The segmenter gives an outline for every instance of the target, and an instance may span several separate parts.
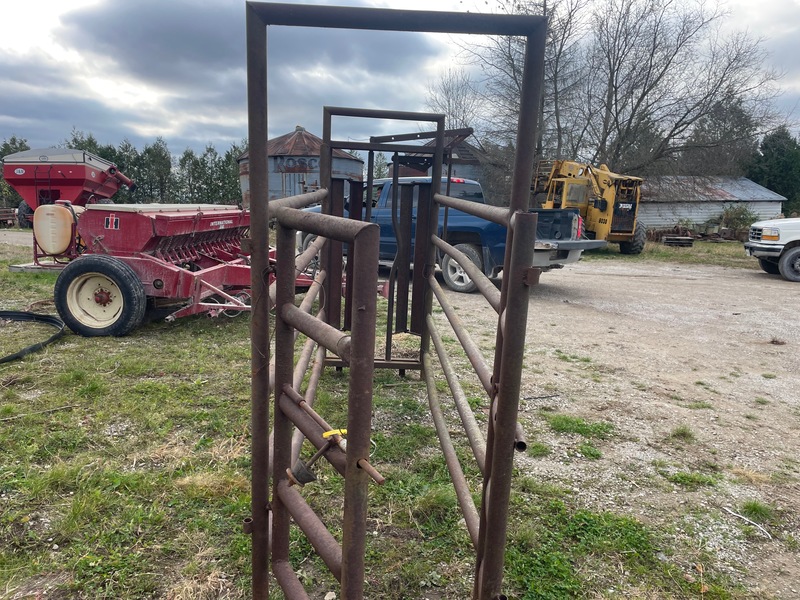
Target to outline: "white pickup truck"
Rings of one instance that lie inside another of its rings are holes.
[[[758,258],[761,269],[770,274],[781,274],[787,281],[800,282],[800,218],[790,218],[761,221],[752,224],[749,233],[749,239],[744,245],[747,255]]]

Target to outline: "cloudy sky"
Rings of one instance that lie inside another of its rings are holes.
[[[73,128],[95,135],[100,143],[117,145],[126,138],[140,149],[161,135],[175,154],[189,147],[199,151],[209,142],[222,151],[246,136],[244,0],[2,0],[0,7],[0,141],[16,134],[35,148],[56,145],[68,138]],[[270,138],[303,126],[320,136],[323,105],[425,111],[425,87],[454,60],[449,54],[447,36],[274,27],[269,31]],[[731,14],[727,25],[765,38],[771,65],[785,73],[779,108],[800,118],[800,0],[726,0]],[[488,0],[318,0],[304,3],[485,12],[495,3]],[[385,124],[381,131],[371,121],[347,120],[334,131],[335,138],[364,139],[371,135],[415,130],[407,124]]]

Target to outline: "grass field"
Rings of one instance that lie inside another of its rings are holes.
[[[125,338],[84,338],[70,334],[42,351],[0,368],[0,598],[105,598],[246,598],[250,583],[250,541],[241,531],[241,521],[249,515],[249,335],[247,318],[196,318],[146,324]],[[415,373],[403,379],[389,370],[376,373],[373,462],[387,478],[385,486],[371,488],[367,560],[368,598],[468,598],[474,560],[428,411],[424,384]],[[506,555],[506,593],[511,599],[628,598],[632,589],[645,598],[737,598],[736,589],[723,581],[685,579],[669,560],[669,532],[655,530],[631,518],[579,507],[570,492],[517,473],[511,501],[511,533]],[[28,250],[0,245],[0,309],[17,310],[51,297],[55,275],[9,273],[7,265],[28,260]],[[668,260],[752,267],[738,244],[696,244],[693,249],[666,249],[650,244],[642,257],[624,257],[605,250],[587,260]],[[292,563],[314,599],[338,589],[300,533],[293,532]],[[302,491],[336,534],[342,482],[331,468],[319,467],[318,481]],[[345,377],[333,371],[324,377],[317,407],[333,425],[344,422]],[[551,425],[586,437],[585,455],[600,454],[592,444],[615,433],[607,424],[552,419]],[[11,353],[34,334],[0,323],[0,355]],[[476,385],[466,388],[480,415],[486,404]],[[478,503],[481,479],[476,467],[466,469]],[[463,464],[471,465],[463,436],[456,437]],[[531,456],[542,449],[531,443]]]

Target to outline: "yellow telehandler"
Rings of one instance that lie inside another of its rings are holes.
[[[619,244],[621,254],[640,254],[644,248],[646,240],[646,229],[637,219],[642,178],[612,173],[605,164],[595,167],[585,163],[563,160],[539,161],[532,184],[533,206],[548,209],[578,208],[584,220],[585,235],[590,238]]]

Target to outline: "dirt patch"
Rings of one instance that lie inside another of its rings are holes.
[[[796,312],[800,286],[757,271],[706,266],[683,266],[654,263],[583,262],[543,276],[530,301],[520,417],[531,441],[546,447],[541,456],[520,455],[517,466],[528,475],[568,488],[588,508],[632,515],[666,533],[670,541],[664,558],[686,566],[686,577],[697,576],[697,563],[724,574],[744,588],[749,598],[800,598],[800,456],[800,323]],[[489,357],[493,344],[496,319],[477,294],[449,294]],[[613,434],[605,440],[552,431],[549,418],[557,413],[613,424]],[[774,509],[773,517],[762,521],[763,531],[736,515],[748,501]]]

